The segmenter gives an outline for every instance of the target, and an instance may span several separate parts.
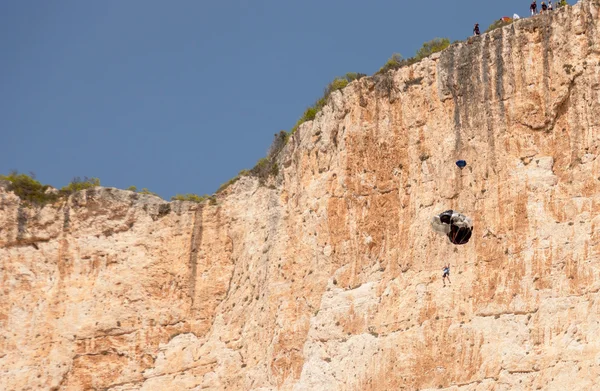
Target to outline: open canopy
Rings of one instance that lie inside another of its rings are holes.
[[[458,245],[466,244],[469,240],[472,234],[473,226],[472,220],[468,217],[462,214],[452,210],[448,210],[433,217],[431,223],[433,230],[439,234],[447,236],[452,243]]]

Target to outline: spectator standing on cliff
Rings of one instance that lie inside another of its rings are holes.
[[[473,34],[477,36],[480,35],[480,30],[479,25],[480,24],[476,23],[473,30]]]
[[[552,11],[553,9],[552,1],[550,0],[548,2],[548,10]]]
[[[533,17],[537,12],[537,7],[536,0],[533,0],[530,6],[531,14]]]
[[[541,13],[543,13],[547,11],[547,6],[544,1],[542,1],[541,6]]]

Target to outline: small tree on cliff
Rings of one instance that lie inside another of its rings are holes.
[[[405,62],[405,60],[403,60],[402,55],[398,53],[393,53],[392,55],[387,61],[381,69],[376,73],[381,74],[383,74],[389,70],[393,69],[397,69],[401,67],[402,67]]]
[[[99,178],[94,177],[90,178],[86,177],[85,176],[83,180],[79,177],[75,177],[69,184],[60,189],[61,193],[67,195],[72,194],[79,191],[96,187],[100,186],[100,182]]]
[[[434,53],[442,51],[450,45],[450,40],[447,38],[435,38],[432,40],[424,43],[420,49],[416,52],[415,58],[417,61],[429,56]]]
[[[57,201],[58,195],[54,192],[48,190],[52,187],[48,185],[44,185],[35,179],[33,174],[30,176],[26,174],[19,174],[16,170],[6,175],[0,175],[0,180],[5,180],[10,183],[9,190],[14,192],[20,199],[34,205],[43,205],[47,203]]]

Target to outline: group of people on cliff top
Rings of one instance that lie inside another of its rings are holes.
[[[540,13],[553,10],[553,5],[551,0],[548,0],[548,4],[546,4],[543,0],[541,3],[541,8]],[[537,7],[536,0],[533,0],[530,6],[530,10],[532,16],[537,14]],[[557,2],[558,7],[566,6],[567,4],[566,0],[561,0]]]
[[[552,11],[554,8],[551,0],[549,0],[547,5],[544,0],[541,3],[541,7],[540,14],[548,11]],[[531,16],[538,14],[537,9],[537,4],[536,0],[533,0],[530,6]],[[480,35],[480,30],[479,25],[480,24],[476,23],[473,30],[473,34],[477,36]],[[557,3],[559,7],[566,6],[568,1],[564,0],[559,0]],[[514,14],[513,19],[519,19],[519,16],[516,14]]]
[[[542,13],[548,11],[552,11],[553,9],[552,1],[548,0],[548,4],[546,4],[543,0],[541,3],[541,8],[540,13]],[[537,14],[537,5],[536,0],[533,0],[530,6],[530,10],[532,16]]]

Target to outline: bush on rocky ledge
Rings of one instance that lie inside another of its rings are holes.
[[[10,182],[9,190],[14,192],[20,199],[28,203],[40,206],[56,201],[59,197],[58,191],[52,191],[53,188],[49,185],[44,185],[35,179],[34,175],[20,174],[15,170],[7,175],[0,175],[0,179]]]

